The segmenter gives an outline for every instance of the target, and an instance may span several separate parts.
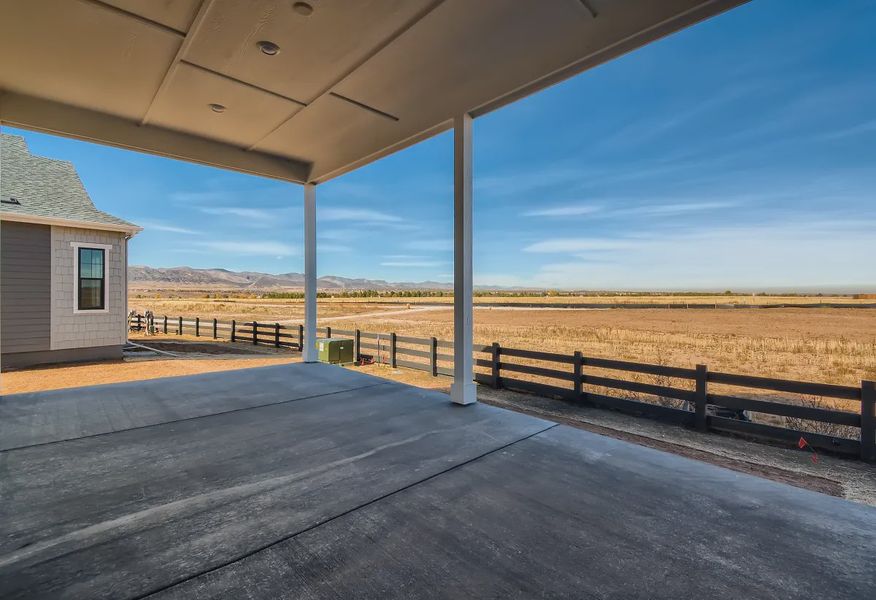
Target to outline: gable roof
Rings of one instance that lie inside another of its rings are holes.
[[[97,209],[88,195],[72,163],[31,154],[24,139],[20,136],[0,134],[0,214],[0,219],[4,220],[63,225],[82,228],[121,231],[133,235],[143,229],[136,225]]]

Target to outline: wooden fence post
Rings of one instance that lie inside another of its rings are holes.
[[[501,349],[498,342],[493,342],[491,348],[491,367],[492,387],[497,390],[500,386],[500,357]]]
[[[326,338],[331,338],[331,328],[330,326],[326,326]]]
[[[876,382],[872,381],[862,381],[861,411],[860,450],[860,455],[861,459],[869,461],[876,460],[876,413]]]
[[[236,320],[232,320],[231,324],[231,328],[230,341],[235,343],[236,339]]]
[[[581,351],[575,351],[573,356],[574,362],[573,361],[574,371],[574,393],[576,400],[581,400],[583,389],[583,356]]]
[[[178,335],[182,335],[183,329],[183,317],[179,315],[178,320]]]
[[[280,325],[279,323],[275,323],[275,343],[274,341],[275,348],[279,348],[280,346]]]
[[[395,332],[390,333],[390,364],[392,368],[397,368],[397,337]]]
[[[436,337],[431,337],[430,344],[430,358],[431,372],[433,377],[437,377],[438,373],[438,361],[437,357],[438,341]]]
[[[708,428],[706,412],[707,400],[707,384],[708,370],[706,365],[698,364],[696,368],[695,414],[695,426],[698,431],[706,432]]]
[[[357,328],[354,334],[354,357],[356,362],[361,362],[361,350],[360,346],[361,342],[361,331]]]
[[[257,345],[258,341],[257,342],[258,330],[258,324],[255,320],[252,323],[252,341],[253,345]]]
[[[217,318],[213,318],[213,339],[217,339],[218,335],[217,336],[218,323]]]
[[[199,334],[200,325],[200,321],[199,317],[196,317],[195,322],[195,337],[199,337],[200,333]]]
[[[298,339],[299,351],[303,353],[304,339],[304,329],[303,324],[299,324],[298,329]]]
[[[163,333],[166,335],[168,332],[168,320],[167,315],[164,315],[163,322]]]

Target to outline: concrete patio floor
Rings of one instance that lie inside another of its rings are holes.
[[[485,405],[453,406],[444,395],[325,365],[298,364],[5,397],[0,402],[0,598],[399,598],[537,597],[595,598],[873,598],[876,591],[876,513],[874,509]]]

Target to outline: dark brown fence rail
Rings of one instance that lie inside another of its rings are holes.
[[[202,319],[198,317],[179,317],[157,316],[153,319],[152,329],[155,334],[180,335],[186,334],[213,339],[223,339],[235,342],[248,342],[254,345],[301,350],[304,336],[303,325],[287,326],[275,322],[271,323],[252,321],[237,321],[221,322],[217,319]],[[150,326],[145,316],[138,314],[131,317],[129,326],[132,331],[147,331]]]
[[[876,461],[876,382],[865,381],[858,387],[795,381],[708,371],[704,364],[692,369],[584,356],[581,352],[566,354],[503,347],[495,343],[474,346],[475,381],[488,386],[567,400],[686,425],[705,432],[712,430],[792,443],[803,437],[811,447]],[[354,340],[354,357],[358,361],[364,358],[378,363],[424,371],[434,376],[453,376],[453,343],[436,339],[324,327],[316,330],[323,337],[347,337]],[[186,334],[301,351],[304,343],[303,326],[251,321],[222,323],[215,319],[154,317],[154,332],[168,334]],[[131,330],[143,331],[149,327],[145,318],[138,314],[131,321]],[[747,412],[761,415],[769,422],[756,422],[743,417]],[[856,409],[846,410],[824,406],[832,401]],[[787,397],[789,393],[810,399],[808,405]],[[751,398],[752,391],[770,398]],[[781,419],[792,426],[778,425]]]

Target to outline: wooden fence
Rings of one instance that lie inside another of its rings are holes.
[[[290,327],[275,323],[260,323],[256,321],[240,321],[233,320],[224,323],[215,318],[211,319],[202,319],[198,317],[179,317],[155,316],[153,323],[155,333],[170,335],[181,335],[186,334],[213,339],[225,339],[235,342],[249,342],[255,345],[292,349],[300,351],[303,346],[304,333],[302,325]],[[135,331],[145,331],[149,327],[145,316],[138,314],[130,320],[130,330]]]
[[[710,371],[706,365],[684,368],[584,356],[580,351],[566,354],[504,347],[497,343],[475,346],[475,379],[479,384],[587,404],[686,425],[702,431],[718,431],[792,443],[802,438],[814,448],[876,461],[876,382],[865,381],[858,387],[795,381]],[[326,337],[347,337],[354,340],[354,356],[357,361],[366,356],[378,363],[424,371],[434,376],[453,376],[453,342],[426,338],[323,327],[316,334]],[[286,326],[276,323],[240,322],[220,323],[216,320],[165,316],[154,320],[157,333],[194,335],[299,350],[304,346],[303,325]],[[834,427],[848,435],[821,433],[801,427],[786,427],[732,417],[734,410],[818,425],[826,429]],[[824,398],[857,408],[853,411],[824,407]],[[808,405],[794,404],[788,393],[818,399]],[[768,399],[745,397],[753,392],[785,395]],[[137,331],[145,328],[145,320],[139,314],[130,326]],[[642,381],[642,376],[650,377],[652,381]]]

